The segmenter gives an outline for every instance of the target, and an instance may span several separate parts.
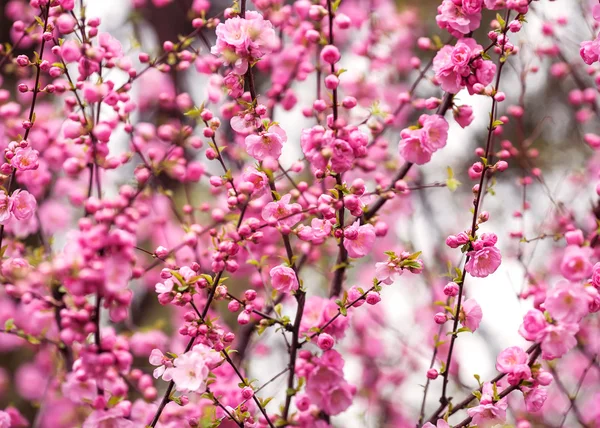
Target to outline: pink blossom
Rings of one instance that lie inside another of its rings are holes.
[[[422,428],[450,428],[450,425],[443,419],[438,419],[436,425],[431,424],[433,423],[428,422],[423,425]]]
[[[122,410],[116,407],[106,410],[94,410],[83,423],[82,428],[96,428],[100,427],[123,428],[135,428],[136,424],[132,421],[125,418]]]
[[[37,206],[37,202],[34,196],[24,190],[18,189],[13,192],[12,199],[13,200],[12,207],[12,212],[15,218],[21,221],[30,219],[34,214],[36,210]]]
[[[531,376],[531,371],[528,365],[528,355],[522,348],[514,346],[505,349],[497,356],[496,367],[499,372],[508,374],[508,382],[512,385],[516,385],[520,383],[520,381],[529,379]]]
[[[501,255],[499,250],[495,247],[491,246],[492,247],[485,247],[476,251],[469,251],[467,255],[469,259],[465,266],[466,271],[472,276],[475,277],[484,278],[494,273],[501,264]]]
[[[0,190],[0,224],[5,224],[5,222],[9,220],[11,216],[13,203],[13,199],[8,196],[4,190]]]
[[[576,346],[577,342],[575,336],[579,330],[579,326],[576,324],[550,324],[540,333],[541,339],[542,358],[548,360],[562,357],[563,355]]]
[[[332,226],[330,222],[326,220],[322,220],[314,217],[311,221],[311,226],[300,225],[297,230],[297,234],[300,239],[304,241],[308,241],[313,243],[316,245],[323,243],[330,234],[332,229]]]
[[[542,388],[534,388],[524,393],[524,398],[527,411],[532,413],[537,412],[541,410],[548,396],[547,390]]]
[[[167,368],[165,372],[173,381],[177,390],[182,391],[190,391],[202,393],[206,390],[206,382],[210,372],[221,359],[220,354],[204,344],[196,344],[190,351],[178,356],[173,361],[173,367]]]
[[[402,139],[400,140],[399,147],[400,155],[407,161],[418,165],[422,165],[430,161],[433,153],[428,146],[423,143],[425,139],[423,130],[421,129],[411,130],[407,129],[402,131],[401,135]]]
[[[583,280],[589,278],[593,270],[593,266],[590,260],[592,252],[589,247],[582,247],[571,245],[566,247],[560,267],[561,274],[567,279],[574,282]]]
[[[274,266],[270,271],[271,283],[274,289],[280,292],[285,293],[290,293],[297,290],[299,286],[298,281],[296,274],[292,268],[282,265]]]
[[[543,313],[536,309],[530,309],[525,315],[523,319],[523,323],[519,330],[520,334],[527,340],[531,341],[538,340],[539,335],[542,334],[547,325],[547,323]]]
[[[361,258],[369,254],[375,242],[376,237],[374,228],[371,224],[360,225],[358,219],[354,224],[346,228],[344,235],[345,238],[343,244],[348,253],[351,258]]]
[[[283,145],[287,140],[285,132],[277,127],[272,127],[272,132],[264,132],[260,134],[253,134],[246,136],[245,141],[246,149],[249,155],[260,161],[265,160],[268,156],[277,159],[280,157]]]
[[[488,382],[483,385],[481,398],[479,405],[468,409],[467,412],[469,416],[473,418],[473,425],[484,427],[491,427],[505,421],[506,417],[506,410],[508,406],[506,398],[504,398],[494,403],[494,393],[492,384]]]
[[[11,165],[15,168],[20,171],[32,170],[37,169],[39,165],[38,158],[39,152],[35,150],[30,147],[24,148],[19,147],[15,152],[14,156],[11,160]]]
[[[477,302],[473,299],[468,299],[463,302],[461,308],[460,319],[463,325],[473,332],[477,330],[482,319],[483,314],[481,308]]]
[[[587,293],[582,285],[562,281],[552,290],[548,294],[544,304],[546,309],[555,320],[567,323],[578,323],[583,317],[589,313],[588,304],[591,296]]]
[[[295,225],[302,218],[301,214],[294,215],[295,213],[299,213],[302,209],[301,205],[297,203],[290,203],[291,198],[291,194],[286,194],[279,201],[267,203],[262,211],[262,218],[268,222],[273,222],[291,227]]]
[[[440,28],[448,30],[454,37],[459,37],[475,30],[479,27],[481,19],[482,0],[464,0],[461,5],[451,0],[443,0],[442,4],[438,7],[438,14],[436,18],[437,23]]]

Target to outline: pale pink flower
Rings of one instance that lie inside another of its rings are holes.
[[[170,278],[169,278],[164,281],[164,283],[156,283],[155,286],[155,292],[159,294],[165,293],[169,293],[173,290],[174,286],[174,281]]]
[[[289,267],[283,265],[279,265],[272,268],[270,272],[271,281],[273,288],[283,293],[289,293],[298,289],[299,285],[297,277],[293,269]]]
[[[317,245],[323,243],[330,234],[332,229],[332,225],[329,221],[316,218],[311,219],[311,226],[300,225],[297,230],[297,235],[301,240],[311,242]]]
[[[398,276],[402,275],[403,271],[397,267],[395,263],[387,261],[388,262],[380,262],[376,263],[375,278],[379,281],[385,284],[389,285],[393,283]]]
[[[467,254],[469,260],[465,267],[466,271],[472,276],[482,278],[486,277],[494,273],[501,264],[501,255],[499,250],[495,247],[491,246],[492,247],[485,247],[477,251],[469,251]]]
[[[433,152],[446,146],[447,141],[449,125],[444,117],[435,114],[433,115],[421,115],[419,122],[422,126],[423,131],[422,135],[423,145]]]
[[[576,346],[577,342],[575,336],[579,330],[579,326],[576,324],[549,324],[540,334],[541,339],[542,359],[550,360],[561,357],[574,347]]]
[[[16,149],[15,154],[12,158],[10,162],[13,167],[20,171],[32,170],[37,169],[39,165],[38,158],[39,152],[35,150],[30,147],[22,148],[20,147]]]
[[[12,210],[13,200],[14,199],[10,198],[4,190],[0,190],[0,224],[3,224],[10,219]]]
[[[464,0],[461,5],[451,0],[443,0],[442,4],[438,7],[438,14],[436,17],[436,21],[439,27],[448,31],[455,37],[460,37],[470,32],[475,30],[479,27],[481,20],[481,16],[482,0]]]
[[[291,194],[288,193],[282,197],[279,201],[270,202],[266,204],[262,211],[262,218],[268,222],[274,222],[291,227],[301,220],[301,214],[296,214],[303,210],[299,203],[290,203],[291,198]]]
[[[13,202],[12,207],[12,212],[14,216],[17,220],[27,220],[31,218],[34,214],[37,207],[37,202],[34,196],[24,190],[18,189],[13,192],[12,197]]]
[[[590,261],[593,251],[590,247],[581,247],[574,245],[569,245],[565,250],[565,252],[560,267],[561,274],[567,279],[574,282],[580,281],[589,278],[591,275],[594,267]]]
[[[578,323],[583,317],[589,313],[588,304],[589,306],[590,296],[581,284],[570,283],[566,281],[562,281],[552,290],[548,293],[544,304],[545,308],[555,320],[567,323]]]
[[[517,346],[504,349],[497,357],[496,368],[499,372],[508,374],[508,384],[515,385],[519,384],[521,380],[528,380],[531,376],[531,371],[528,365],[528,354],[521,348]]]
[[[504,398],[494,403],[494,393],[492,383],[486,382],[483,386],[482,393],[479,405],[467,410],[468,415],[473,418],[473,425],[481,427],[491,427],[505,421],[506,417],[506,410],[508,406],[506,398]],[[497,392],[501,392],[499,388]]]
[[[166,366],[167,363],[170,363],[170,359],[163,354],[159,349],[152,349],[149,359],[150,364],[157,367],[153,372],[154,379],[157,379],[162,376],[165,372],[167,367]],[[167,381],[171,378],[163,380]]]
[[[520,328],[519,332],[526,340],[533,341],[537,340],[538,336],[542,334],[547,325],[547,322],[542,312],[536,309],[530,309],[525,315],[523,319],[523,323]]]
[[[11,420],[10,416],[7,412],[3,411],[0,411],[0,428],[10,428],[11,426]]]
[[[274,126],[270,128],[270,132],[264,132],[260,134],[254,134],[248,135],[245,139],[245,143],[248,154],[257,160],[261,161],[266,159],[267,157],[271,157],[277,159],[280,157],[283,144],[287,141],[287,137],[284,131],[280,128]]]
[[[178,391],[186,391],[202,393],[206,391],[206,382],[211,369],[215,367],[216,363],[220,360],[219,354],[207,346],[202,344],[198,344],[193,347],[191,351],[184,353],[173,360],[173,367],[168,368],[164,373],[171,377]]]
[[[102,427],[119,428],[136,428],[136,423],[124,417],[123,410],[117,407],[106,410],[94,410],[83,423],[82,428],[98,428]]]
[[[546,389],[541,388],[537,387],[530,390],[524,393],[524,399],[527,411],[531,413],[540,411],[543,406],[547,398],[548,394]]]
[[[418,165],[422,165],[430,161],[433,153],[427,145],[423,144],[424,137],[424,133],[423,129],[406,129],[401,132],[401,139],[399,145],[399,154],[407,161]]]
[[[460,319],[463,326],[467,327],[472,332],[476,331],[482,319],[483,314],[481,308],[477,302],[473,299],[468,299],[463,302],[461,308]]]
[[[428,422],[423,425],[422,428],[450,428],[450,425],[443,419],[438,419],[436,425],[431,424],[433,423]]]
[[[367,255],[372,249],[376,239],[375,228],[370,224],[361,225],[358,219],[354,224],[348,227],[344,232],[344,239],[343,244],[348,253],[351,258],[361,258]]]

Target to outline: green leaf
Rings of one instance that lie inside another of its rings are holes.
[[[4,329],[7,331],[11,331],[15,328],[14,319],[11,318],[11,319],[6,320],[5,324],[4,325]]]

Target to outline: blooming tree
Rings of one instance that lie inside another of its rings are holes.
[[[0,167],[0,427],[399,427],[600,426],[600,293],[600,156],[600,106],[600,5],[587,0],[441,0],[441,4],[408,6],[388,0],[309,0],[281,1],[137,0],[117,2],[128,37],[98,13],[98,2],[79,0],[10,0],[2,3],[0,62],[0,145],[5,151]]]

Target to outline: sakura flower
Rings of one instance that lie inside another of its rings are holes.
[[[343,244],[348,253],[349,256],[353,258],[361,258],[369,254],[375,242],[376,237],[374,228],[371,224],[360,225],[358,219],[354,224],[346,228],[344,232],[344,236],[345,238]]]
[[[547,323],[543,313],[536,309],[530,309],[525,315],[523,319],[523,323],[519,329],[519,333],[527,340],[531,341],[538,340],[539,335],[542,334],[547,325]]]
[[[550,324],[540,333],[541,339],[542,359],[551,360],[561,357],[574,347],[576,346],[577,342],[575,336],[579,330],[579,326],[576,324],[558,324],[554,325]]]
[[[465,266],[465,270],[472,276],[482,278],[486,277],[494,273],[501,264],[501,256],[500,252],[497,248],[492,246],[493,247],[485,247],[477,251],[469,251],[467,255],[469,259]]]
[[[12,197],[13,202],[12,205],[12,212],[14,216],[17,220],[27,220],[31,218],[34,214],[37,207],[37,202],[34,196],[24,190],[18,189],[13,192]]]
[[[450,428],[450,425],[443,419],[438,419],[436,425],[431,424],[433,423],[428,422],[423,425],[422,428]]]
[[[257,160],[261,161],[269,157],[277,159],[280,157],[283,144],[287,141],[287,137],[284,131],[280,127],[274,126],[270,128],[270,132],[264,132],[260,134],[254,134],[248,135],[245,139],[245,143],[248,154]]]
[[[497,357],[496,368],[500,373],[508,374],[508,384],[515,385],[519,384],[521,380],[528,380],[531,376],[531,371],[527,363],[528,361],[528,354],[521,348],[516,346],[504,349]]]
[[[583,286],[579,284],[575,284],[563,281],[548,293],[545,303],[545,308],[555,320],[567,323],[578,323],[583,317],[589,313],[588,304],[590,300],[590,295],[585,290]]]
[[[157,379],[162,376],[165,372],[168,364],[170,365],[171,360],[167,357],[158,349],[152,349],[149,359],[150,364],[157,367],[153,372],[154,379]],[[170,377],[165,379],[166,381],[170,380]]]
[[[124,417],[123,409],[116,407],[106,410],[94,410],[83,423],[82,428],[96,428],[100,427],[123,428],[134,428],[138,425],[132,421]]]
[[[329,221],[316,218],[311,219],[311,226],[300,225],[297,230],[297,235],[301,240],[311,242],[317,245],[323,243],[330,234],[332,229],[332,225]]]
[[[10,219],[12,210],[13,201],[7,194],[4,190],[0,190],[0,224],[3,224]]]
[[[537,412],[541,410],[548,396],[547,390],[542,388],[537,387],[530,390],[524,393],[524,399],[527,411],[532,413]]]
[[[442,4],[438,8],[438,14],[436,17],[436,22],[441,29],[447,29],[454,37],[459,37],[473,31],[479,27],[481,20],[481,12],[483,0],[465,0],[460,3],[450,0],[443,0]]]
[[[289,293],[297,290],[299,286],[298,281],[296,274],[292,268],[282,265],[278,265],[270,270],[271,281],[273,288],[283,293]]]
[[[169,368],[165,371],[165,375],[170,376],[174,382],[177,390],[202,393],[206,391],[206,382],[211,369],[215,367],[220,358],[218,353],[205,345],[199,344],[193,347],[191,351],[184,353],[173,360],[173,367]]]
[[[302,209],[301,205],[297,203],[290,204],[291,194],[286,194],[278,201],[266,204],[262,211],[262,218],[268,222],[274,222],[291,227],[301,220],[301,214],[294,215],[295,213],[299,213]]]
[[[460,319],[463,326],[467,327],[472,332],[476,331],[482,319],[483,314],[481,308],[477,302],[473,299],[468,299],[463,302],[461,308]]]
[[[574,282],[586,279],[592,274],[593,266],[590,260],[592,250],[588,247],[581,247],[574,245],[569,245],[565,250],[565,252],[560,267],[561,274],[567,279]]]
[[[11,165],[15,168],[20,171],[32,170],[37,169],[39,165],[38,158],[39,152],[35,150],[30,147],[22,148],[20,147],[16,149],[14,157],[12,157],[11,161]]]

